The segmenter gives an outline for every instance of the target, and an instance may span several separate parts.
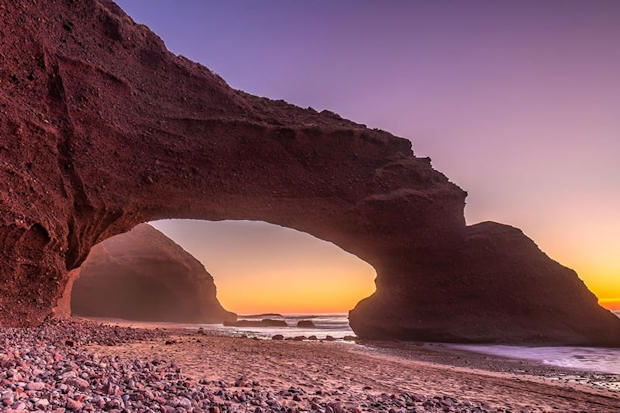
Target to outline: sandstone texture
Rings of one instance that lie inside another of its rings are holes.
[[[193,323],[217,323],[236,320],[236,315],[223,309],[216,297],[216,288],[212,277],[200,262],[163,234],[148,224],[140,224],[128,232],[112,237],[93,247],[85,262],[80,267],[79,276],[73,283],[70,299],[72,314],[80,316],[103,317],[145,321],[188,322]]]
[[[466,193],[432,168],[430,159],[415,157],[410,141],[342,119],[334,113],[301,108],[234,90],[207,68],[167,51],[162,41],[146,27],[134,22],[110,0],[52,0],[44,2],[0,0],[0,183],[0,324],[29,325],[41,322],[61,298],[70,270],[78,268],[94,244],[144,222],[163,218],[230,219],[260,220],[300,230],[330,241],[370,263],[377,271],[377,293],[361,302],[349,315],[355,332],[362,337],[472,341],[527,341],[581,344],[620,345],[620,321],[600,306],[575,273],[549,259],[521,231],[492,222],[466,227],[463,212]]]

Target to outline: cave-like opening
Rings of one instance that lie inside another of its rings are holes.
[[[369,264],[333,244],[299,231],[259,221],[162,220],[137,226],[129,232],[112,237],[96,245],[78,271],[70,293],[72,313],[77,316],[163,322],[218,323],[230,320],[229,311],[243,316],[259,314],[281,314],[304,319],[304,315],[315,317],[326,314],[345,315],[358,301],[374,292],[375,271]]]

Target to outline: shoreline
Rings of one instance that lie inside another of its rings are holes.
[[[75,412],[145,412],[160,411],[168,413],[281,412],[357,413],[364,412],[510,412],[576,411],[620,412],[620,392],[593,385],[553,380],[541,373],[557,374],[558,369],[538,366],[527,374],[516,374],[514,361],[456,351],[440,346],[426,346],[413,343],[376,343],[372,346],[333,341],[287,341],[225,336],[206,330],[202,332],[176,328],[161,328],[162,324],[153,322],[150,329],[124,327],[109,321],[105,323],[74,319],[70,320],[50,320],[37,328],[8,328],[0,331],[0,405],[0,410],[14,413],[32,411]]]
[[[620,374],[607,371],[599,371],[591,368],[554,365],[535,358],[519,357],[515,355],[498,354],[475,349],[475,345],[453,343],[423,342],[390,340],[346,339],[338,338],[334,340],[304,338],[296,341],[314,341],[318,342],[333,341],[361,346],[367,349],[391,354],[416,360],[462,367],[476,366],[489,371],[512,373],[519,375],[543,376],[552,379],[565,379],[620,391]],[[144,329],[163,330],[170,334],[183,335],[187,333],[200,333],[204,335],[251,339],[255,336],[243,330],[211,328],[217,324],[196,324],[188,323],[136,321],[120,319],[73,317],[74,320],[100,323],[105,325]],[[544,346],[533,344],[513,345],[518,348],[560,348],[563,346]],[[272,336],[261,336],[257,339],[271,341]],[[287,341],[299,336],[296,333],[285,339]],[[511,346],[504,344],[490,344],[487,346]],[[291,326],[291,331],[295,332],[295,327]],[[569,345],[567,348],[576,348]]]
[[[568,383],[586,385],[590,387],[616,391],[620,398],[620,375],[612,373],[581,368],[571,367],[564,367],[545,363],[539,360],[494,354],[459,348],[455,345],[450,343],[430,343],[377,341],[364,343],[368,348],[372,348],[379,354],[393,355],[413,360],[458,368],[479,370],[491,373],[500,373],[511,374],[517,377],[524,376],[546,379],[551,382],[562,381]]]
[[[301,388],[305,397],[298,396],[298,401],[283,396],[282,400],[297,409],[321,410],[316,402],[328,396],[335,397],[346,411],[369,411],[416,408],[420,411],[538,411],[620,411],[620,376],[548,365],[537,361],[504,357],[451,348],[449,344],[358,341],[360,344],[320,341],[280,341],[223,335],[207,330],[202,333],[172,328],[166,331],[174,338],[167,344],[160,341],[128,344],[113,347],[91,346],[88,351],[130,359],[146,354],[153,357],[167,359],[179,367],[183,373],[194,380],[217,383],[238,392],[248,388],[236,385],[254,381],[273,394],[287,394],[288,387]],[[412,396],[421,400],[407,406]],[[319,395],[313,383],[322,383]],[[211,372],[205,376],[206,367]]]

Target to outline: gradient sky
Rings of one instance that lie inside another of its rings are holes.
[[[284,313],[345,312],[354,307],[360,299],[369,295],[375,290],[374,283],[375,271],[369,264],[334,245],[302,232],[262,222],[240,221],[227,221],[219,222],[180,220],[167,220],[154,223],[157,228],[176,241],[203,263],[215,279],[219,300],[226,308],[242,314],[270,312],[274,311]]]
[[[343,1],[201,1],[125,0],[118,3],[137,21],[148,25],[161,36],[171,50],[204,64],[226,79],[232,87],[319,110],[328,109],[348,118],[412,139],[417,156],[431,156],[433,165],[469,192],[466,214],[468,223],[493,220],[521,227],[549,256],[577,270],[590,288],[609,305],[615,299],[620,302],[620,23],[620,1]],[[198,255],[215,277],[223,297],[233,293],[225,291],[228,280],[249,279],[249,275],[219,261],[218,253]],[[258,259],[283,245],[268,239],[256,246],[250,236],[236,238],[246,255],[238,259]],[[254,231],[255,225],[219,223],[216,232],[225,245],[243,225]],[[182,223],[165,227],[184,246],[194,235],[187,235]],[[352,261],[350,271],[364,284],[370,276],[362,264]],[[292,243],[302,251],[315,241],[306,235]],[[332,246],[333,255],[323,255],[321,260],[340,260],[342,252]],[[291,273],[306,271],[298,267],[282,274],[282,280],[292,280]]]

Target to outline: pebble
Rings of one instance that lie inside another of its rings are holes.
[[[0,376],[0,411],[21,412],[36,411],[61,413],[82,411],[87,412],[105,411],[114,412],[148,412],[161,411],[175,413],[283,412],[308,411],[339,413],[354,413],[364,411],[409,412],[424,410],[442,412],[481,412],[492,411],[489,405],[468,401],[462,402],[453,397],[429,397],[417,394],[367,394],[356,405],[346,400],[346,388],[342,386],[341,391],[329,389],[309,389],[297,384],[278,390],[242,376],[230,384],[223,381],[195,380],[184,376],[176,365],[165,360],[126,360],[115,356],[94,354],[81,348],[91,344],[110,346],[149,340],[160,340],[173,345],[177,343],[161,331],[104,326],[89,322],[51,320],[37,328],[0,330]],[[282,336],[275,335],[273,340],[283,340]]]
[[[40,391],[44,389],[45,387],[45,383],[39,382],[31,382],[26,385],[26,390],[36,391]]]

